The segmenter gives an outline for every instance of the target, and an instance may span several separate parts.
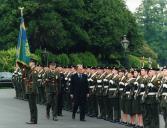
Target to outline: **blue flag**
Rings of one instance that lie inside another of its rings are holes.
[[[26,31],[24,23],[24,19],[25,18],[21,17],[20,29],[18,38],[18,42],[16,52],[16,62],[18,62],[24,65],[27,65],[28,66],[30,59],[30,51],[28,42],[27,38]]]

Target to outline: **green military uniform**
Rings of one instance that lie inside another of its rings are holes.
[[[38,100],[37,100],[39,104],[44,104],[45,102],[45,92],[44,87],[42,81],[43,83],[43,72],[38,72],[38,76],[37,85],[38,99],[37,97]]]
[[[71,72],[67,72],[66,76],[65,77],[65,85],[64,90],[65,88],[64,96],[65,94],[64,98],[65,102],[64,101],[65,106],[64,104],[65,107],[65,110],[70,111],[72,111],[72,102],[70,98],[70,92],[71,80],[71,76],[74,74]]]
[[[102,78],[99,78],[102,76],[99,74],[97,75],[96,76],[96,86],[95,90],[96,100],[98,110],[98,114],[97,118],[100,118],[98,119],[102,118],[102,113],[103,101],[103,97],[102,93],[103,87]]]
[[[133,78],[130,78],[128,79],[126,84],[125,87],[125,108],[124,113],[130,116],[130,117],[134,115],[135,114],[133,108],[132,104],[134,99],[134,86],[135,78],[131,77]]]
[[[143,118],[144,128],[159,128],[159,118],[158,101],[156,99],[156,93],[158,90],[158,88],[161,82],[160,81],[156,76],[152,76],[154,77],[148,78],[148,83],[146,88],[147,90],[146,89],[147,93],[148,93],[146,99],[145,97],[144,105],[144,109]]]
[[[108,118],[110,121],[115,121],[120,119],[118,119],[119,117],[119,106],[120,108],[119,101],[119,89],[118,84],[119,78],[118,74],[116,75],[115,75],[112,77],[111,78],[109,82],[110,82],[108,92],[109,104],[108,108],[110,106]]]
[[[119,77],[118,82],[119,96],[119,101],[120,107],[119,109],[120,113],[121,118],[122,116],[125,112],[126,103],[125,90],[125,84],[127,79],[126,76],[121,76],[123,77]]]
[[[60,71],[60,82],[61,80],[59,87],[60,85],[59,89],[60,87],[58,97],[58,116],[63,116],[62,112],[64,103],[64,95],[65,81],[65,76],[62,71],[61,73]]]
[[[89,86],[89,90],[90,96],[88,100],[88,115],[91,117],[96,117],[97,115],[97,105],[96,107],[97,104],[95,98],[95,93],[96,79],[96,73],[95,73],[91,75],[90,76],[88,80]]]
[[[46,112],[48,119],[50,116],[50,111],[51,107],[52,109],[53,120],[57,121],[57,115],[58,117],[57,108],[57,99],[59,88],[60,80],[59,73],[57,73],[53,70],[54,71],[50,71],[46,72],[45,76],[46,86],[45,84],[46,88],[45,86],[46,96],[47,101],[46,106]]]
[[[113,75],[114,74],[110,73],[106,75],[105,78],[104,80],[103,78],[104,86],[103,92],[104,100],[104,114],[106,118],[106,120],[111,120],[111,114],[110,116],[111,112],[110,114],[111,105],[110,107],[111,103],[110,105],[111,101],[110,103],[109,92],[109,88],[111,84],[110,82],[112,82],[110,80],[112,79]]]
[[[141,90],[143,91],[145,90],[142,90],[141,85],[142,84],[143,84],[143,79],[144,80],[141,76],[139,76],[135,79],[134,84],[134,88],[133,86],[134,93],[134,97],[132,105],[133,113],[136,114],[141,114],[141,98],[140,94]],[[144,89],[144,85],[143,85],[143,89]]]
[[[37,93],[37,84],[38,74],[36,70],[34,69],[30,69],[32,70],[28,69],[30,70],[27,72],[27,79],[25,80],[26,82],[26,93],[28,97],[28,101],[30,110],[30,117],[31,115],[30,120],[30,122],[32,122],[36,124],[37,124],[37,105],[36,101]]]

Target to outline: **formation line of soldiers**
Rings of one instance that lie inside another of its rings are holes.
[[[144,67],[140,69],[135,68],[128,70],[121,68],[110,67],[108,68],[88,67],[82,69],[82,73],[86,74],[88,76],[89,92],[89,97],[87,100],[87,115],[91,117],[97,117],[98,119],[102,119],[113,122],[117,122],[125,125],[132,126],[139,128],[160,128],[161,126],[159,116],[160,114],[165,124],[164,128],[167,128],[167,68],[165,67],[162,69],[150,68]],[[52,114],[53,120],[57,121],[58,120],[57,116],[62,116],[62,109],[72,111],[73,102],[70,98],[70,93],[71,77],[77,72],[74,67],[66,67],[56,66],[53,62],[47,67],[35,66],[35,64],[32,60],[30,63],[30,70],[24,67],[16,69],[13,75],[13,83],[15,87],[16,93],[16,98],[29,100],[31,116],[30,123],[37,123],[37,114],[36,101],[40,104],[46,104],[46,115],[49,120],[50,116],[50,109],[52,110]]]

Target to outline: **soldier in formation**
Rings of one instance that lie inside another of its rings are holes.
[[[87,98],[87,110],[87,115],[91,117],[97,117],[98,119],[102,119],[113,122],[117,122],[122,124],[139,128],[161,128],[162,123],[159,123],[159,115],[163,117],[163,121],[165,124],[164,128],[167,127],[167,68],[165,67],[162,69],[143,67],[139,69],[137,68],[133,68],[129,70],[119,67],[88,67],[82,69],[82,74],[85,74],[87,77],[87,82],[89,89],[89,98]],[[58,120],[57,116],[63,116],[62,109],[72,111],[75,103],[73,99],[70,98],[71,92],[71,86],[73,86],[71,82],[71,78],[78,72],[73,66],[63,67],[54,65],[56,63],[51,63],[49,67],[45,67],[37,66],[32,70],[33,72],[24,73],[23,67],[16,69],[13,75],[13,82],[16,92],[16,98],[21,99],[25,99],[28,97],[24,95],[24,91],[27,92],[26,88],[33,85],[33,91],[35,91],[34,96],[37,97],[37,103],[46,104],[46,117],[50,119],[50,110],[52,110],[53,120],[57,121]],[[30,80],[29,74],[36,77]],[[28,98],[31,96],[29,94]],[[36,105],[32,105],[33,107]]]

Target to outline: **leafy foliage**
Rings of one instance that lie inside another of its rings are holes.
[[[73,53],[69,54],[69,55],[64,53],[62,54],[57,54],[57,55],[50,52],[49,51],[48,57],[48,61],[51,62],[53,61],[63,66],[72,65],[83,64],[85,66],[97,66],[98,64],[98,62],[96,58],[93,54],[89,52],[79,53]],[[38,57],[41,57],[42,51],[40,50],[36,50],[36,52],[35,52]]]
[[[121,45],[122,36],[126,34],[129,41],[130,41],[129,50],[129,55],[141,56],[141,50],[144,44],[143,38],[139,32],[139,29],[135,18],[131,12],[127,8],[123,0],[51,0],[17,0],[13,1],[5,0],[0,0],[0,36],[0,50],[5,49],[16,46],[17,42],[17,38],[19,27],[19,19],[20,13],[18,9],[19,6],[25,6],[24,14],[25,22],[26,29],[27,27],[28,39],[30,44],[30,48],[32,52],[36,51],[36,55],[40,57],[40,52],[35,50],[42,49],[46,49],[50,52],[49,56],[49,60],[57,61],[61,64],[65,65],[69,64],[73,64],[84,63],[82,64],[87,65],[110,64],[115,64],[119,65],[122,63],[122,59],[123,49]],[[155,56],[155,53],[150,49],[149,55]],[[38,57],[39,61],[41,61]]]
[[[15,48],[11,48],[7,50],[1,50],[0,53],[0,59],[1,57],[0,62],[0,71],[8,71],[12,72],[14,69],[14,67],[16,63],[16,49]],[[30,56],[38,61],[39,64],[41,60],[40,56],[33,54],[30,55]]]
[[[139,8],[137,14],[136,12],[136,17],[141,29],[141,33],[142,31],[145,39],[151,47],[152,48],[158,53],[158,59],[161,64],[161,65],[165,65],[167,62],[167,57],[166,59],[167,53],[167,15],[167,1],[165,0],[143,0],[143,2]]]

